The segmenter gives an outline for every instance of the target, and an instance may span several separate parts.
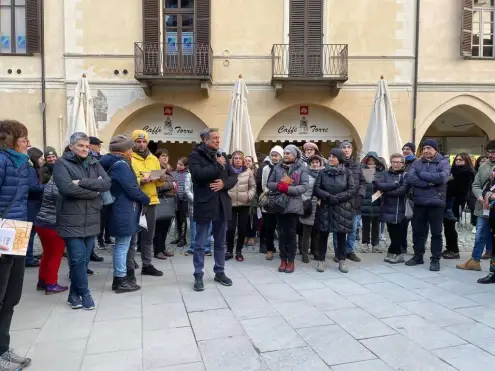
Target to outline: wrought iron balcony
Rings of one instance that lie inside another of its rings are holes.
[[[150,87],[154,85],[169,84],[172,80],[178,83],[197,82],[211,83],[212,59],[213,53],[210,44],[188,43],[178,43],[174,44],[160,43],[150,43],[136,42],[134,48],[135,78]]]
[[[272,82],[295,82],[318,85],[327,84],[333,85],[347,81],[348,77],[348,44],[274,44],[272,50]]]

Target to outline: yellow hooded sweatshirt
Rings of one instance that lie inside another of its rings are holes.
[[[158,158],[150,153],[145,159],[138,154],[134,152],[132,154],[132,166],[137,178],[138,183],[141,189],[150,199],[150,205],[155,205],[160,203],[158,197],[157,187],[163,186],[163,182],[156,180],[145,184],[141,184],[141,180],[142,176],[141,172],[149,172],[153,170],[161,170],[161,167]]]

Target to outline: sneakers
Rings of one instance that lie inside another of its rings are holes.
[[[0,356],[1,360],[3,360],[10,363],[17,364],[14,366],[22,366],[20,369],[27,366],[31,363],[31,359],[26,357],[23,357],[15,353],[13,349],[10,348],[10,349]]]
[[[472,234],[476,234],[476,226],[474,226],[472,230]]]
[[[281,263],[278,269],[278,272],[285,272],[287,267],[287,261],[285,260],[281,260]]]
[[[395,254],[389,253],[387,253],[386,257],[384,259],[385,262],[389,262],[390,264],[390,260],[394,258],[395,258]]]
[[[372,249],[369,244],[362,244],[359,249],[361,253],[369,253],[373,250]]]
[[[147,266],[143,266],[142,271],[142,275],[146,275],[158,277],[163,276],[163,272],[156,269],[153,265],[149,265]]]
[[[456,267],[457,268],[463,270],[468,270],[479,271],[483,270],[481,268],[480,262],[477,261],[472,258],[469,259],[469,260],[464,263],[457,264]]]
[[[430,271],[440,271],[440,260],[438,259],[431,259],[430,264]]]
[[[105,243],[103,239],[98,238],[98,248],[103,250],[103,249],[107,248],[106,247]]]
[[[200,277],[196,277],[195,280],[194,285],[193,287],[194,291],[204,291],[204,286],[203,279]]]
[[[266,254],[265,259],[270,261],[273,260],[273,253],[272,251],[268,251]]]
[[[459,253],[455,253],[447,250],[443,252],[442,255],[444,259],[460,259],[460,255]]]
[[[339,261],[339,270],[343,273],[348,273],[348,269],[345,261],[341,260],[343,261]]]
[[[356,262],[361,262],[361,259],[353,252],[346,254],[346,259]],[[339,260],[335,261],[338,262],[338,261]]]
[[[184,254],[186,256],[193,255],[193,251],[192,249],[188,249]]]
[[[87,270],[87,274],[88,276],[92,276],[94,273],[94,271],[88,268]]]
[[[95,262],[103,262],[104,260],[104,258],[99,256],[93,251],[90,256],[90,261]]]
[[[395,254],[389,261],[389,263],[393,264],[404,263],[405,261],[405,259],[404,254]]]
[[[321,273],[325,271],[325,266],[323,261],[319,261],[318,260],[317,265],[316,271]]]
[[[293,273],[295,270],[295,262],[293,261],[289,262],[288,261],[285,271],[285,273]]]
[[[380,238],[379,236],[380,241],[386,241],[385,235],[384,234],[380,234]]]
[[[19,371],[23,369],[25,367],[19,364],[4,360],[3,358],[0,358],[0,371]]]
[[[50,295],[64,292],[68,290],[68,287],[66,286],[62,286],[58,284],[52,284],[50,285],[46,285],[45,290],[45,295]]]
[[[410,266],[414,266],[422,264],[424,264],[424,261],[422,256],[416,256],[416,255],[411,258],[411,259],[406,262],[405,261],[405,265]]]
[[[226,276],[226,274],[222,272],[223,273],[219,273],[215,274],[214,280],[225,286],[232,286],[232,280]]]
[[[67,303],[73,309],[79,309],[83,307],[82,301],[80,297],[76,294],[70,294],[68,298]]]
[[[82,298],[82,308],[85,310],[92,310],[96,308],[95,302],[90,294],[88,294],[83,297]]]
[[[122,293],[138,291],[141,287],[138,285],[130,281],[125,277],[114,277],[112,286],[112,290],[113,290],[118,294]]]
[[[302,262],[305,263],[309,263],[309,257],[307,253],[303,253],[302,258]]]
[[[490,273],[485,277],[477,280],[477,283],[484,284],[490,284],[495,283],[495,275],[494,273]]]
[[[381,253],[383,252],[382,248],[378,245],[374,246],[372,246],[372,253]]]
[[[231,260],[233,258],[233,254],[230,252],[226,252],[225,255],[225,261]]]
[[[244,258],[242,254],[240,253],[236,253],[235,261],[236,260],[238,262],[243,262],[244,260]]]
[[[251,238],[247,239],[246,245],[252,247],[250,246],[255,246],[256,242],[255,238]]]
[[[337,263],[339,262],[338,257],[337,259],[337,255],[334,255],[333,261]]]
[[[205,250],[205,255],[208,256],[212,256],[213,255],[211,250],[207,250],[206,252]]]

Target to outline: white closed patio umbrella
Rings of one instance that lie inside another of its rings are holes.
[[[221,149],[228,154],[230,154],[236,150],[240,150],[247,156],[252,156],[256,164],[257,160],[254,138],[252,133],[247,101],[248,91],[247,87],[240,74],[238,80],[235,84],[232,96],[228,118],[226,124],[225,131],[221,141]]]
[[[69,118],[69,123],[67,136],[68,140],[72,134],[76,132],[84,132],[89,136],[93,136],[97,137],[97,128],[94,110],[94,104],[88,81],[85,74],[83,74],[77,85],[75,90],[71,112]]]
[[[399,132],[395,115],[393,109],[388,86],[382,75],[378,83],[377,90],[363,146],[363,153],[366,154],[372,150],[389,162],[390,155],[397,153],[401,153],[402,149],[402,141]]]

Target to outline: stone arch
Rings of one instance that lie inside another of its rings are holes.
[[[454,97],[446,101],[431,112],[422,122],[417,128],[416,137],[419,143],[435,120],[442,115],[450,111],[458,109],[462,109],[464,113],[464,117],[470,120],[483,130],[490,139],[495,139],[495,109],[483,100],[475,96],[466,94]]]

